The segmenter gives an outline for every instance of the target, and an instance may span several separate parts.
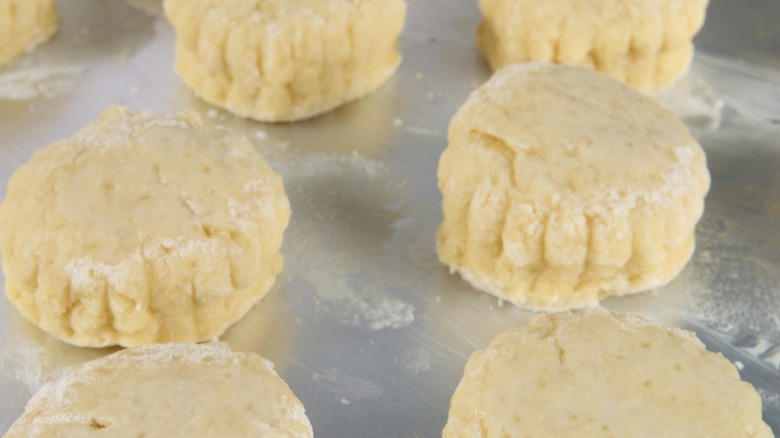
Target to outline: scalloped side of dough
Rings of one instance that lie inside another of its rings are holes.
[[[404,26],[406,7],[405,0],[374,0],[357,2],[353,0],[264,0],[256,2],[234,1],[222,2],[218,5],[201,0],[166,0],[165,5],[166,14],[177,32],[177,51],[176,70],[187,85],[199,96],[240,116],[268,122],[296,121],[323,113],[350,101],[363,97],[382,85],[396,70],[401,60],[396,48],[398,38]]]
[[[477,39],[480,52],[494,71],[511,63],[534,62],[550,62],[589,66],[645,92],[654,92],[668,85],[685,73],[691,61],[693,52],[692,38],[703,25],[708,0],[601,0],[594,2],[583,2],[575,0],[561,0],[542,2],[533,1],[481,0],[480,5],[485,19],[478,28]]]

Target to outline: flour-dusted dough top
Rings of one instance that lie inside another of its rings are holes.
[[[693,333],[662,328],[641,317],[598,310],[578,313],[539,315],[526,326],[505,332],[492,341],[488,347],[473,354],[466,366],[463,379],[454,393],[444,437],[553,437],[570,436],[575,430],[578,437],[772,437],[772,431],[761,419],[761,399],[749,384],[741,381],[735,367],[720,354],[708,352]]]
[[[55,197],[52,209],[42,209],[35,201],[23,204],[28,215],[22,219],[61,224],[56,234],[73,237],[74,250],[79,253],[92,253],[91,260],[69,261],[73,273],[84,263],[114,264],[138,254],[139,247],[153,252],[161,249],[176,253],[199,252],[206,257],[220,257],[217,241],[207,238],[224,233],[246,234],[259,231],[264,220],[272,220],[286,203],[279,192],[279,179],[249,142],[236,135],[220,129],[203,129],[199,116],[195,112],[166,117],[148,111],[132,112],[114,106],[95,122],[72,137],[35,154],[28,165],[21,168],[16,179],[25,178],[34,185],[26,189],[43,198]],[[249,282],[238,273],[238,284]]]
[[[40,150],[10,178],[7,197],[0,207],[0,245],[8,286],[6,292],[23,314],[51,333],[78,345],[138,345],[152,342],[205,340],[222,332],[266,292],[282,265],[278,253],[291,210],[280,178],[246,139],[225,129],[204,128],[195,113],[165,116],[113,107],[74,136]]]
[[[678,194],[693,193],[703,196],[710,186],[703,150],[676,117],[645,96],[611,79],[580,67],[543,64],[510,65],[496,73],[493,78],[471,95],[451,124],[450,138],[479,135],[494,139],[514,155],[512,179],[515,193],[532,201],[573,203],[586,210],[607,207],[626,210],[640,203],[677,203]]]
[[[6,437],[76,437],[90,435],[118,437],[214,437],[312,437],[312,429],[301,403],[275,372],[272,363],[255,354],[234,353],[224,344],[161,344],[125,350],[85,364],[68,372],[61,378],[44,386],[29,402],[23,415],[11,428]]]

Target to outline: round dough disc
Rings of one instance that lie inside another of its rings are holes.
[[[165,12],[177,33],[177,50],[176,71],[192,90],[207,101],[241,116],[267,122],[294,121],[314,116],[366,95],[380,86],[393,74],[400,62],[400,56],[396,49],[397,40],[404,26],[406,7],[405,0],[222,0],[165,0]]]
[[[271,362],[253,353],[234,353],[224,344],[193,345],[189,344],[162,344],[128,349],[84,364],[67,372],[59,379],[43,386],[28,403],[24,413],[11,427],[5,438],[28,437],[79,437],[95,435],[121,437],[217,437],[312,437],[312,428],[301,403],[274,370]]]
[[[243,137],[221,128],[204,128],[195,113],[165,116],[113,107],[73,137],[40,150],[10,178],[6,200],[0,205],[0,246],[8,296],[24,316],[48,332],[74,345],[98,347],[117,344],[127,346],[163,342],[208,340],[220,334],[268,292],[283,264],[279,252],[291,211],[280,177],[269,167],[259,152]]]
[[[640,93],[588,68],[547,64],[517,64],[502,69],[472,95],[450,123],[449,144],[439,163],[439,186],[442,192],[444,219],[438,234],[438,257],[476,287],[527,308],[556,310],[591,305],[606,296],[636,292],[664,285],[678,275],[691,256],[694,246],[694,228],[703,211],[703,200],[710,183],[704,152],[676,117]]]
[[[622,315],[601,310],[571,314],[547,314],[537,316],[526,326],[503,333],[493,340],[488,347],[473,354],[466,365],[463,377],[452,398],[448,421],[443,434],[443,438],[458,437],[558,437],[575,435],[579,437],[773,437],[771,430],[762,420],[761,399],[752,386],[741,380],[735,367],[720,354],[708,352],[693,333],[662,328],[637,315]]]
[[[0,0],[0,65],[5,64],[16,57],[31,50],[41,43],[49,39],[56,31],[58,27],[58,16],[56,8],[56,0]]]
[[[477,39],[480,52],[494,70],[509,64],[528,61],[587,65],[645,92],[653,92],[671,83],[687,70],[693,55],[692,38],[703,25],[708,0],[517,0],[479,0],[484,19],[479,27]]]

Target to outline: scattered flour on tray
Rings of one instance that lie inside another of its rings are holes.
[[[697,251],[691,261],[688,271],[692,278],[692,287],[685,307],[688,314],[722,333],[748,332],[774,339],[780,338],[780,315],[776,312],[765,312],[760,309],[780,309],[780,272],[746,243],[739,242],[734,236],[736,224],[731,221],[705,216],[699,225],[697,235]]]
[[[336,315],[340,323],[349,326],[366,328],[371,331],[386,329],[397,329],[411,325],[414,321],[415,307],[399,299],[365,290],[359,290],[351,285],[349,279],[351,274],[340,270],[312,269],[302,275],[315,292],[320,300],[319,309]]]
[[[287,267],[285,275],[293,275],[303,279],[313,293],[318,313],[334,318],[337,323],[372,331],[403,328],[413,324],[415,317],[415,307],[399,297],[402,292],[398,279],[388,277],[382,255],[398,231],[394,226],[406,205],[408,194],[405,182],[393,177],[381,162],[354,153],[349,155],[329,155],[317,154],[292,157],[275,157],[279,161],[274,166],[284,177],[286,189],[294,212],[283,251]]]
[[[444,136],[439,130],[426,128],[424,127],[410,125],[400,118],[393,119],[393,126],[397,128],[416,135],[430,137],[443,138]]]
[[[0,345],[3,353],[0,357],[0,373],[9,378],[20,382],[32,393],[38,390],[47,380],[44,376],[43,367],[40,358],[40,350],[36,344],[25,342],[16,342],[5,340]]]
[[[342,402],[342,404],[349,404],[353,401],[366,400],[372,400],[381,397],[384,392],[382,388],[373,382],[356,377],[346,375],[335,369],[329,369],[319,373],[314,373],[312,377],[315,382],[326,391],[330,393],[337,399],[342,400],[346,400],[346,403]]]
[[[693,131],[718,129],[721,123],[724,101],[716,95],[711,86],[701,77],[693,73],[689,73],[668,88],[659,92],[655,97],[660,104],[676,115]]]
[[[132,54],[152,39],[154,35],[153,25],[155,18],[127,5],[124,1],[112,2],[103,2],[96,0],[85,0],[70,8],[61,8],[60,28],[52,39],[0,69],[0,99],[17,100],[28,100],[40,97],[48,98],[74,89],[86,70],[102,63],[120,61],[122,56]]]
[[[355,326],[366,326],[373,331],[388,328],[395,329],[411,325],[414,320],[414,307],[402,301],[392,298],[378,298],[365,299],[357,298],[352,301],[351,308],[353,309],[352,316],[350,323]]]
[[[22,383],[32,394],[47,382],[59,378],[67,368],[111,353],[114,349],[84,349],[68,345],[42,332],[25,321],[21,321],[21,316],[14,315],[14,319],[19,319],[13,323],[23,333],[19,336],[0,341],[0,374]]]
[[[26,66],[16,64],[14,68],[6,72],[0,72],[0,98],[12,100],[27,100],[39,97],[51,97],[68,91],[74,87],[85,66],[76,64],[66,64],[47,66]]]
[[[429,371],[431,367],[431,353],[429,350],[422,348],[416,348],[405,351],[401,359],[401,362],[404,367],[416,373],[427,371]]]
[[[315,154],[288,156],[277,160],[273,163],[276,170],[286,177],[294,179],[300,179],[328,175],[335,175],[342,176],[347,181],[358,179],[365,179],[364,184],[376,185],[377,179],[387,177],[388,171],[382,162],[364,157],[355,151],[350,154]],[[393,188],[397,183],[391,184],[389,188]],[[380,194],[385,191],[380,189]]]

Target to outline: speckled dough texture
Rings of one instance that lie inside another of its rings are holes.
[[[693,55],[692,38],[703,25],[708,0],[479,0],[484,20],[479,26],[477,39],[480,52],[494,70],[509,64],[529,61],[587,65],[645,92],[654,92],[670,84],[687,70]]]
[[[0,0],[0,67],[18,56],[27,52],[48,39],[55,33],[58,27],[58,16],[56,8],[56,0]]]
[[[269,166],[258,151],[243,137],[221,128],[204,128],[194,112],[167,117],[147,111],[134,112],[113,106],[94,122],[70,138],[39,150],[11,177],[6,198],[0,206],[0,248],[8,298],[25,317],[49,333],[74,345],[98,347],[112,345],[132,346],[160,342],[208,340],[220,334],[266,294],[283,265],[279,252],[291,212],[281,179]]]
[[[475,91],[451,121],[448,146],[439,161],[438,178],[443,197],[444,220],[438,232],[439,259],[476,287],[526,308],[556,310],[590,305],[607,296],[637,292],[665,285],[680,273],[694,250],[694,228],[703,211],[703,200],[710,183],[704,152],[676,117],[642,94],[610,78],[583,67],[546,64],[515,64],[498,71],[487,83]]]
[[[131,348],[84,364],[65,373],[61,378],[42,387],[29,402],[23,415],[12,426],[5,438],[110,436],[115,437],[280,437],[301,438],[312,437],[312,428],[301,403],[274,370],[271,362],[253,353],[234,353],[224,344],[191,345],[187,344],[162,344],[153,346]]]
[[[558,437],[697,437],[723,438],[744,437],[773,437],[771,430],[762,420],[761,398],[748,383],[741,381],[736,368],[720,354],[707,351],[693,333],[662,328],[637,315],[612,313],[598,310],[568,314],[548,314],[536,316],[527,326],[507,331],[493,340],[488,347],[473,354],[466,365],[463,377],[452,398],[448,421],[443,433],[443,438]]]
[[[207,101],[241,116],[267,122],[287,122],[312,117],[364,96],[382,85],[395,71],[401,59],[395,45],[405,23],[406,4],[403,0],[165,0],[165,11],[177,34],[177,50],[176,71],[194,92]]]

